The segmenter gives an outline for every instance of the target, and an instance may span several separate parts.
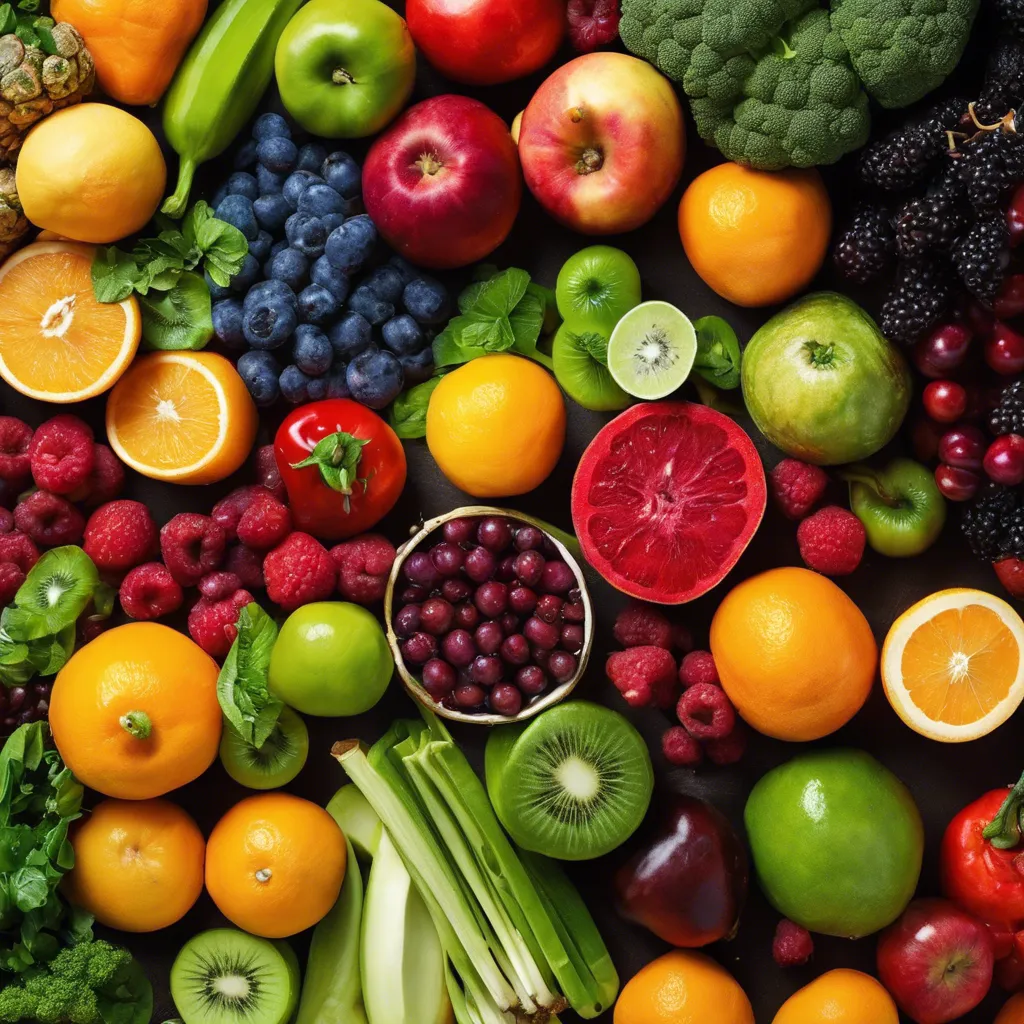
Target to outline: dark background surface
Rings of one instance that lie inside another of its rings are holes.
[[[919,895],[938,895],[938,842],[951,816],[988,789],[1013,783],[1024,768],[1019,714],[992,735],[967,745],[944,745],[923,738],[900,723],[877,684],[865,707],[847,727],[813,746],[855,746],[869,751],[909,785],[924,818],[927,840]],[[672,769],[660,756],[660,736],[670,722],[662,711],[629,709],[602,673],[614,618],[626,599],[591,574],[591,592],[598,619],[591,667],[575,696],[604,702],[628,715],[650,744],[659,782],[652,811],[667,792],[684,792],[707,799],[724,811],[741,830],[745,796],[764,772],[807,748],[755,735],[745,759],[730,768]],[[949,521],[937,545],[921,557],[897,562],[868,551],[854,575],[838,581],[865,613],[880,644],[895,617],[918,599],[945,587],[973,587],[1003,593],[990,567],[972,559],[958,530],[959,510],[951,505]],[[629,251],[641,270],[644,298],[672,301],[692,318],[714,313],[728,318],[744,343],[772,310],[739,310],[711,292],[689,266],[677,236],[675,210],[686,183],[721,158],[701,144],[687,115],[689,152],[681,186],[649,225],[624,237],[601,239]],[[816,955],[807,967],[783,971],[771,959],[771,939],[779,916],[764,899],[753,881],[737,939],[706,949],[735,975],[752,1000],[758,1024],[768,1024],[788,996],[827,970],[844,966],[874,972],[875,939],[852,941],[815,936]],[[347,779],[328,753],[334,741],[354,736],[373,743],[395,718],[417,713],[396,678],[382,701],[371,713],[347,720],[309,719],[310,755],[306,767],[286,790],[323,804]],[[613,907],[611,875],[628,854],[628,847],[602,859],[568,866],[606,937],[623,982],[667,948],[645,930],[620,920]],[[491,258],[500,266],[524,266],[538,282],[552,287],[563,260],[591,241],[554,224],[527,192],[512,236]],[[717,589],[673,614],[692,629],[698,647],[706,647],[709,619],[729,588],[747,576],[776,566],[800,564],[793,525],[770,506],[760,529],[736,568]],[[410,478],[399,504],[380,527],[397,545],[421,520],[471,502],[441,475],[422,441],[405,442]],[[555,470],[541,488],[528,495],[497,502],[571,529],[570,483],[581,453],[609,416],[589,412],[568,401],[569,423],[565,449]],[[157,990],[156,1023],[176,1015],[168,993],[168,970],[181,944],[201,929],[226,924],[205,893],[190,913],[174,927],[152,935],[109,934],[134,950]],[[445,81],[421,59],[413,102],[448,91],[474,95],[510,122],[553,68],[574,56],[567,46],[546,71],[503,87],[473,89]],[[126,495],[147,502],[160,525],[182,509],[206,512],[227,490],[251,479],[250,467],[221,484],[196,488],[167,486],[130,474]],[[206,835],[229,806],[251,793],[230,779],[217,761],[202,778],[171,796],[195,816]],[[956,79],[963,92],[974,94],[983,54],[994,38],[992,27],[980,24]],[[28,401],[0,382],[1,409],[36,425],[60,410]],[[824,172],[840,224],[851,196],[849,160]],[[453,733],[479,767],[485,735],[483,727],[455,725]],[[200,172],[192,198],[209,198],[229,166],[226,158]],[[842,285],[826,267],[817,283],[847,292],[876,311],[881,296]],[[982,1006],[961,1020],[989,1024],[1006,996],[994,991]],[[263,414],[258,444],[269,442],[286,408]],[[103,397],[76,408],[103,434]],[[782,457],[746,421],[768,469]],[[304,957],[309,932],[290,940]],[[844,490],[835,482],[829,500],[845,504]],[[280,109],[273,88],[260,109]],[[345,148],[361,159],[366,145],[339,143]],[[177,158],[168,150],[169,180],[176,176]],[[145,118],[158,132],[159,114],[147,111]],[[920,412],[917,396],[907,424]],[[906,448],[905,438],[898,438],[891,449]]]

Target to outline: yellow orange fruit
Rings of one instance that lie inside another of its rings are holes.
[[[757,170],[734,163],[722,163],[701,174],[686,188],[678,212],[678,229],[688,260],[702,279],[718,294],[739,306],[756,307],[778,303],[805,289],[819,269],[826,255],[831,228],[831,204],[820,174],[815,169],[772,171]]]
[[[773,1024],[899,1024],[899,1015],[896,1005],[884,987],[874,978],[861,972],[847,969],[838,969],[826,973],[794,994],[780,1009],[773,1020]]]
[[[70,899],[93,914],[101,924],[127,932],[150,932],[169,926],[182,918],[197,900],[203,888],[205,843],[197,824],[184,810],[167,800],[156,799],[139,801],[109,800],[101,801],[74,831],[72,841],[76,863],[64,882]]]
[[[55,742],[69,768],[86,785],[106,795],[134,801],[160,796],[199,777],[217,756],[223,722],[216,692],[218,665],[187,636],[164,625],[138,622],[130,623],[105,632],[75,652],[56,677],[51,694],[49,721]]]
[[[57,241],[30,244],[10,256],[0,267],[0,375],[12,387],[31,398],[52,403],[74,403],[93,397],[112,387],[134,358],[141,338],[141,317],[134,295],[120,303],[99,303],[94,297],[90,267],[95,250],[90,246]]]
[[[16,185],[25,216],[36,226],[80,242],[111,243],[141,230],[153,216],[166,188],[166,166],[157,139],[143,122],[118,107],[100,103],[84,103],[62,109],[37,124],[27,135],[20,152],[16,170]]]
[[[993,1024],[1024,1024],[1024,993],[1017,993],[1008,1000],[1001,1009]]]
[[[754,1017],[750,1002],[743,990],[727,971],[711,958],[696,952],[675,950],[660,957],[640,970],[623,988],[615,1005],[613,1024],[740,1024],[754,1024]]]
[[[771,570],[740,583],[727,595],[714,615],[709,640],[723,687],[743,718],[762,734],[789,741],[809,741],[828,735],[846,723],[862,707],[872,687],[878,660],[878,649],[867,620],[850,598],[832,580],[806,569],[791,567]]]
[[[204,352],[159,352],[139,358],[122,377],[108,399],[106,417],[108,440],[115,453],[130,467],[150,478],[181,484],[206,484],[218,481],[239,469],[252,449],[258,423],[257,410],[245,386],[232,364],[219,354]]]
[[[883,686],[890,703],[906,724],[921,734],[943,742],[962,742],[985,736],[1008,719],[1024,699],[1024,620],[1006,601],[982,591],[964,588],[939,591],[916,603],[895,621],[884,642],[881,663]]]
[[[444,475],[460,489],[477,498],[519,495],[536,488],[553,470],[564,446],[566,417],[564,399],[552,376],[532,360],[506,354],[496,354],[472,360],[442,378],[431,395],[426,418],[426,439],[431,453]]]
[[[206,886],[218,909],[235,925],[250,933],[268,938],[285,938],[315,925],[335,903],[345,876],[347,855],[345,838],[333,818],[319,805],[285,793],[267,793],[242,800],[221,818],[208,839],[206,866]]]

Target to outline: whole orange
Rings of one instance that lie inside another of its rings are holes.
[[[817,273],[826,255],[831,228],[831,204],[822,180],[817,170],[760,171],[734,163],[722,163],[699,175],[685,191],[678,210],[678,229],[688,260],[702,279],[718,294],[739,306],[754,307],[776,304],[803,290]]]
[[[994,1024],[1024,1024],[1024,993],[1017,993],[1008,1000],[1003,1006],[995,1019]]]
[[[105,800],[98,804],[72,834],[75,863],[64,884],[72,901],[90,911],[101,924],[128,932],[151,932],[174,924],[192,907],[202,891],[205,848],[204,838],[194,820],[181,808],[165,799],[139,801]]]
[[[724,689],[743,718],[761,733],[788,741],[809,741],[828,735],[846,723],[864,704],[875,678],[879,650],[866,618],[853,602],[832,580],[804,568],[787,567],[771,570],[740,583],[723,599],[711,623],[710,645]]]
[[[712,959],[700,953],[675,950],[660,957],[640,970],[622,989],[614,1009],[613,1024],[742,1024],[754,1024],[754,1017],[750,1002],[743,990],[727,971]]]
[[[896,1005],[884,987],[873,977],[855,970],[839,969],[827,972],[797,992],[784,1003],[773,1020],[773,1024],[885,1024],[899,1024],[899,1015]]]
[[[137,622],[111,629],[77,650],[57,676],[52,689],[49,720],[55,743],[68,766],[84,784],[108,796],[134,800],[154,798],[188,783],[201,775],[217,756],[223,721],[216,693],[218,665],[187,636],[161,624]]]
[[[307,800],[283,793],[268,793],[243,799],[222,817],[209,837],[206,864],[206,886],[217,907],[232,923],[250,933],[267,938],[285,938],[315,925],[334,905],[344,880],[347,857],[345,838],[332,817],[324,809]]]

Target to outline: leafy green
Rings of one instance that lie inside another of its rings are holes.
[[[13,33],[27,46],[32,46],[42,50],[46,55],[55,55],[59,50],[51,32],[55,24],[54,19],[42,16],[35,17],[41,6],[41,0],[19,0],[15,5],[8,3],[0,5],[0,36]]]
[[[717,388],[728,390],[738,387],[740,382],[741,353],[737,334],[724,319],[716,316],[706,316],[694,322],[697,339],[697,352],[693,367],[694,371]]]
[[[192,272],[183,272],[171,289],[165,292],[151,290],[149,294],[138,296],[142,317],[142,338],[147,347],[158,350],[171,351],[187,350],[196,351],[204,348],[213,337],[211,293],[203,278]]]
[[[399,395],[391,405],[388,417],[389,423],[399,438],[412,439],[425,437],[426,431],[426,414],[433,391],[441,380],[441,376],[435,376]]]
[[[592,331],[585,331],[580,333],[574,332],[569,332],[571,338],[595,360],[603,366],[607,368],[607,359],[608,337],[600,332]]]

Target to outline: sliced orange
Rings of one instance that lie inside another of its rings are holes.
[[[120,303],[100,303],[95,299],[90,275],[94,247],[58,241],[32,243],[13,254],[0,268],[0,376],[16,390],[32,398],[51,403],[72,403],[91,398],[109,389],[124,372],[137,352],[141,334],[141,317],[134,295]]]
[[[141,474],[155,479],[184,484],[208,484],[222,479],[241,467],[252,447],[257,430],[257,411],[246,387],[230,362],[218,354],[203,352],[161,352],[139,358],[120,380],[107,401],[106,424],[109,443],[121,460]]]
[[[964,742],[986,735],[1008,719],[1024,699],[1024,621],[1006,601],[982,591],[964,588],[939,591],[918,602],[896,619],[884,643],[881,662],[883,685],[889,701],[906,724],[921,734],[943,742]]]

